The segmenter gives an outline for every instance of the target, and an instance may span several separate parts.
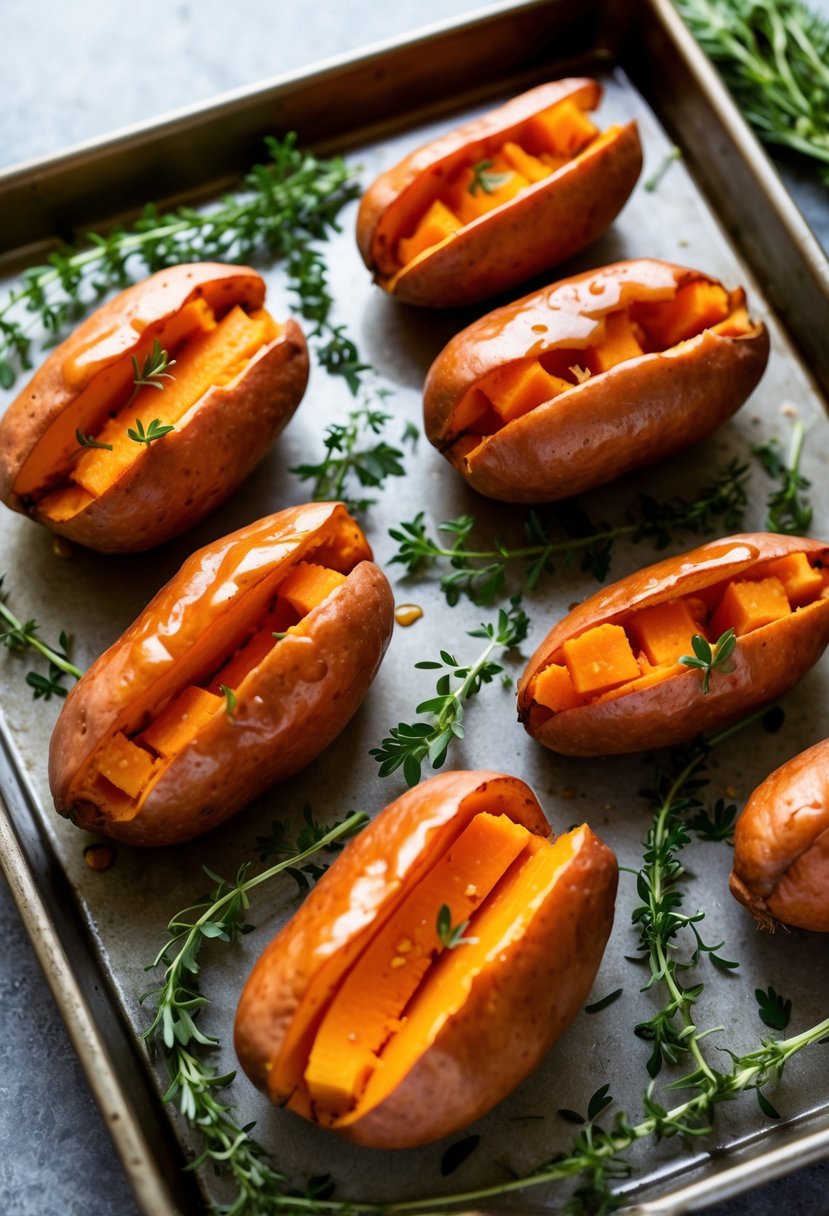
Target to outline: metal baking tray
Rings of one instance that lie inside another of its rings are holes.
[[[658,498],[694,490],[734,454],[748,460],[751,445],[777,435],[785,444],[792,413],[808,421],[810,436],[803,471],[813,480],[814,534],[829,533],[824,392],[829,391],[829,356],[823,340],[829,315],[829,267],[767,161],[668,3],[661,0],[625,5],[608,0],[535,0],[369,49],[0,175],[0,268],[11,277],[69,231],[104,225],[152,200],[211,199],[261,154],[261,135],[296,128],[302,144],[345,152],[363,166],[366,181],[425,139],[538,81],[589,69],[606,85],[602,122],[637,117],[650,174],[674,142],[684,153],[652,194],[639,187],[615,224],[599,242],[561,269],[561,275],[628,256],[656,256],[695,265],[748,289],[752,310],[768,321],[774,348],[768,372],[750,402],[714,437],[684,454],[583,498],[595,518],[618,518],[644,489]],[[52,813],[43,762],[57,706],[31,701],[15,656],[0,659],[4,692],[0,717],[0,859],[143,1213],[197,1212],[226,1197],[212,1174],[181,1172],[198,1141],[159,1100],[167,1081],[137,1037],[148,1017],[137,1001],[168,918],[205,891],[202,863],[230,877],[275,817],[297,820],[305,802],[323,822],[357,808],[375,812],[403,788],[395,778],[380,782],[367,752],[431,690],[431,679],[412,665],[444,645],[471,659],[477,644],[464,633],[492,613],[465,603],[449,609],[435,583],[406,580],[389,568],[399,601],[417,601],[424,619],[396,634],[381,673],[360,713],[314,766],[268,794],[212,836],[186,847],[150,853],[119,848],[113,869],[95,874],[82,861],[86,837]],[[652,1006],[632,965],[634,880],[623,874],[615,930],[593,996],[622,986],[624,997],[598,1015],[579,1017],[541,1069],[474,1129],[482,1138],[476,1151],[450,1179],[439,1175],[444,1144],[393,1154],[356,1149],[268,1105],[242,1077],[231,1086],[241,1123],[256,1119],[257,1134],[292,1178],[330,1171],[342,1198],[389,1200],[463,1192],[503,1179],[501,1161],[521,1174],[570,1144],[572,1129],[555,1115],[557,1107],[583,1108],[596,1085],[609,1081],[617,1106],[639,1117],[648,1049],[631,1032]],[[320,453],[323,429],[353,404],[346,389],[315,368],[305,402],[291,426],[247,484],[205,524],[153,554],[112,559],[76,549],[68,561],[54,557],[48,533],[7,511],[0,518],[0,550],[13,610],[37,617],[47,638],[66,628],[74,635],[74,660],[84,667],[119,634],[192,549],[262,514],[305,499],[305,491],[287,469]],[[637,1212],[663,1216],[692,1211],[829,1154],[829,1087],[809,1054],[792,1062],[773,1100],[784,1118],[771,1125],[748,1100],[722,1110],[715,1135],[701,1142],[638,1145],[624,1193]],[[533,744],[515,723],[511,692],[494,685],[469,707],[467,738],[450,759],[454,767],[501,767],[533,785],[557,831],[584,817],[617,851],[622,865],[638,866],[650,812],[639,792],[653,777],[654,757],[611,758],[600,764],[556,757]],[[821,1020],[829,1004],[824,941],[809,934],[762,937],[727,894],[728,848],[703,842],[688,848],[688,909],[705,908],[707,933],[743,963],[735,977],[706,970],[699,1024],[727,1026],[721,1041],[747,1048],[765,1034],[754,1009],[753,988],[771,984],[794,1000],[793,1031]],[[434,316],[396,305],[371,286],[353,245],[353,207],[327,253],[340,315],[377,371],[400,423],[419,420],[422,377],[439,348],[473,313]],[[524,512],[479,500],[422,440],[405,479],[393,479],[367,517],[366,528],[381,564],[394,552],[386,529],[424,509],[430,525],[471,511],[484,535],[518,536]],[[824,662],[785,699],[786,723],[780,733],[740,736],[711,758],[711,793],[743,799],[774,766],[829,733],[829,675]],[[234,1067],[228,1042],[235,1001],[253,960],[297,901],[288,882],[254,901],[250,916],[259,929],[234,946],[207,952],[205,1025],[223,1037],[219,1066]],[[525,601],[534,623],[524,656],[568,605],[596,588],[589,576],[565,568]],[[760,528],[770,482],[754,461],[746,528]],[[511,1196],[509,1210],[557,1210],[565,1192],[547,1189]],[[649,543],[614,549],[613,579],[656,558]],[[291,301],[279,266],[263,267],[275,315],[284,315]]]

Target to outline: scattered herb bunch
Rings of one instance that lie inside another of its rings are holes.
[[[444,544],[429,535],[422,512],[388,532],[399,547],[390,562],[403,565],[409,575],[421,575],[434,569],[443,570],[439,583],[449,604],[455,604],[463,594],[479,605],[492,604],[504,592],[512,565],[523,564],[520,591],[536,589],[544,578],[555,574],[558,561],[568,568],[578,559],[580,569],[602,582],[608,574],[614,542],[625,536],[635,543],[651,540],[659,550],[671,543],[679,531],[699,535],[718,530],[730,531],[740,526],[747,503],[748,466],[734,459],[712,480],[701,487],[691,499],[676,496],[661,502],[641,493],[636,509],[628,512],[622,524],[594,523],[575,500],[558,504],[545,512],[530,510],[524,524],[526,544],[510,547],[496,538],[489,547],[474,547],[470,539],[477,523],[471,514],[441,523],[438,528],[452,539]]]
[[[501,609],[495,622],[485,623],[467,634],[471,637],[486,639],[486,644],[478,656],[469,665],[462,665],[452,653],[441,649],[439,661],[425,660],[414,664],[417,669],[443,671],[436,681],[435,696],[416,705],[415,714],[426,715],[428,720],[397,724],[379,746],[369,751],[379,764],[379,777],[386,777],[402,767],[405,780],[410,787],[419,783],[425,761],[435,770],[444,764],[453,740],[464,738],[465,704],[504,670],[493,658],[494,654],[516,648],[527,636],[529,621],[516,596],[508,610]]]
[[[825,117],[829,111],[829,23],[798,0],[675,0],[678,9],[699,44],[720,70],[743,115],[764,142],[791,149],[815,161],[822,179],[829,184],[829,131]]]
[[[307,837],[308,822],[293,845],[288,845],[288,826],[280,823],[283,859],[249,878],[250,863],[244,863],[231,883],[205,867],[206,874],[215,885],[207,897],[173,917],[169,923],[167,940],[148,969],[164,966],[163,982],[140,998],[153,1002],[154,1017],[142,1036],[157,1048],[165,1060],[171,1082],[163,1100],[176,1104],[183,1116],[198,1129],[203,1141],[202,1153],[189,1165],[192,1170],[208,1162],[231,1179],[236,1189],[236,1200],[224,1211],[230,1216],[277,1211],[286,1177],[267,1163],[263,1149],[235,1122],[232,1105],[220,1100],[215,1092],[231,1083],[235,1073],[219,1074],[206,1056],[220,1041],[200,1027],[197,1017],[209,1002],[199,987],[200,951],[206,943],[218,940],[230,944],[254,928],[246,921],[251,891],[285,872],[301,875],[312,860],[356,833],[368,819],[362,812],[356,812],[322,833],[315,824],[311,841]],[[319,874],[326,868],[316,863]]]
[[[327,428],[324,440],[325,455],[319,463],[298,465],[291,470],[301,481],[311,481],[313,498],[323,501],[342,500],[352,511],[363,512],[376,501],[364,495],[354,496],[359,489],[379,489],[390,476],[398,477],[405,475],[404,450],[387,442],[382,436],[393,415],[377,407],[368,398],[349,412],[347,423],[335,423]],[[411,422],[404,424],[400,442],[415,445],[420,434]],[[379,389],[374,396],[382,402],[387,394]],[[378,442],[366,444],[374,436]]]
[[[13,653],[21,655],[33,650],[48,661],[47,676],[35,671],[27,671],[26,682],[32,689],[34,698],[49,700],[53,696],[66,697],[68,690],[63,684],[64,677],[68,675],[77,680],[84,673],[69,660],[70,640],[65,631],[61,631],[57,647],[44,641],[38,635],[39,627],[35,619],[20,621],[7,606],[3,583],[4,576],[0,575],[0,643]]]
[[[353,172],[340,157],[324,161],[296,148],[296,135],[290,134],[283,139],[266,138],[269,163],[255,165],[244,179],[243,191],[238,197],[228,196],[215,208],[198,210],[186,206],[162,214],[150,203],[130,227],[117,227],[105,236],[91,232],[75,246],[66,246],[50,255],[47,264],[25,270],[20,285],[0,305],[0,385],[10,388],[19,369],[31,367],[31,344],[26,323],[38,320],[52,340],[59,337],[111,289],[124,289],[138,273],[151,273],[170,265],[196,261],[247,262],[261,253],[286,259],[288,274],[303,316],[316,324],[315,336],[326,337],[321,360],[344,375],[359,361],[343,333],[329,323],[331,301],[321,254],[313,243],[325,240],[336,227],[339,210],[358,191]]]

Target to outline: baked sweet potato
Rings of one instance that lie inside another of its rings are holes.
[[[544,502],[568,497],[677,451],[708,434],[741,407],[761,376],[768,358],[769,340],[765,325],[749,320],[742,288],[730,291],[702,272],[651,259],[616,263],[569,278],[488,314],[455,336],[432,364],[424,389],[425,434],[476,491],[507,502]]]
[[[632,190],[642,166],[642,154],[635,122],[600,132],[587,115],[599,105],[603,89],[592,79],[574,78],[544,84],[420,148],[378,178],[363,197],[357,219],[357,241],[364,261],[379,285],[402,301],[439,308],[470,304],[510,288],[575,254],[598,237],[611,223]]]
[[[279,326],[264,308],[265,284],[259,273],[244,267],[202,263],[168,268],[131,287],[101,307],[49,356],[0,421],[0,499],[63,536],[100,551],[125,553],[151,548],[192,526],[225,499],[249,473],[291,417],[303,395],[309,374],[306,341],[294,320]]]
[[[584,824],[551,842],[550,829],[531,790],[516,778],[489,772],[449,772],[422,783],[388,806],[341,854],[292,919],[264,951],[244,988],[236,1018],[235,1047],[245,1072],[274,1101],[363,1145],[395,1149],[425,1143],[457,1131],[490,1109],[534,1069],[577,1012],[590,989],[611,928],[617,877],[615,855]]]
[[[594,755],[630,752],[680,743],[702,731],[719,727],[784,693],[801,679],[820,656],[829,641],[829,545],[819,540],[758,533],[730,536],[652,565],[593,595],[552,628],[531,659],[519,683],[518,713],[528,732],[544,745],[563,754]],[[732,628],[737,640],[729,661],[707,673],[680,664],[682,656],[694,657],[691,637],[699,634],[713,646]]]
[[[56,809],[80,826],[135,845],[154,846],[183,842],[223,822],[268,786],[302,769],[334,739],[358,708],[379,666],[393,628],[393,599],[387,579],[375,565],[363,533],[340,504],[315,504],[282,510],[217,541],[192,555],[122,636],[92,666],[69,694],[50,741],[49,776]]]
[[[733,896],[746,906],[761,926],[771,929],[778,923],[820,932],[829,932],[829,740],[824,740],[782,765],[752,793],[737,823],[734,844],[734,862],[729,884]]]

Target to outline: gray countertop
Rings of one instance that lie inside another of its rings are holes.
[[[398,0],[393,7],[352,0],[348,4],[309,6],[298,10],[266,0],[249,0],[240,8],[213,0],[146,0],[139,6],[116,0],[84,0],[72,6],[57,0],[5,0],[4,104],[0,124],[0,165],[13,164],[242,85],[435,21],[457,17],[470,10],[470,0]],[[0,882],[0,1099],[0,1210],[13,1216],[131,1216],[136,1207],[6,887]],[[712,1210],[722,1216],[774,1216],[796,1210],[800,1216],[815,1216],[828,1210],[829,1164],[823,1164]],[[805,174],[786,165],[783,175],[825,247],[829,247],[829,202],[826,191]],[[829,0],[816,5],[829,14]]]

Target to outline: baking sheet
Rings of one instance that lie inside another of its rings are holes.
[[[156,953],[167,918],[206,891],[201,863],[231,877],[275,817],[299,823],[302,805],[309,802],[317,819],[330,822],[357,808],[375,812],[404,788],[395,777],[380,783],[367,752],[433,688],[430,673],[413,671],[413,663],[445,646],[466,660],[480,648],[465,632],[493,614],[463,602],[450,610],[435,584],[404,579],[387,567],[399,601],[416,601],[425,617],[409,629],[397,628],[388,657],[366,703],[341,737],[309,770],[265,796],[212,837],[187,847],[150,854],[119,848],[115,868],[101,875],[87,869],[81,851],[90,838],[51,815],[43,763],[57,706],[31,702],[21,678],[27,664],[3,654],[3,730],[41,817],[50,859],[57,858],[120,1007],[134,1034],[148,1022],[137,998],[149,985],[143,967]],[[579,1018],[540,1071],[474,1128],[482,1142],[457,1173],[443,1180],[438,1169],[446,1143],[391,1155],[356,1149],[268,1106],[242,1077],[231,1088],[241,1123],[257,1119],[257,1135],[295,1180],[331,1171],[341,1198],[391,1199],[463,1191],[504,1179],[503,1164],[523,1173],[571,1143],[572,1127],[554,1115],[557,1107],[584,1109],[591,1092],[607,1081],[620,1107],[638,1117],[649,1046],[633,1037],[632,1028],[655,1007],[638,991],[642,974],[623,959],[636,948],[629,912],[635,900],[633,879],[623,875],[616,924],[593,998],[622,986],[624,997],[602,1013]],[[641,187],[671,145],[655,116],[621,70],[603,68],[603,124],[638,117],[647,165],[631,202],[603,240],[561,270],[561,275],[628,256],[655,256],[685,262],[748,288],[753,311],[766,319],[772,333],[773,356],[762,384],[740,414],[709,440],[676,458],[582,499],[594,519],[618,519],[643,490],[659,498],[693,491],[735,455],[745,459],[752,445],[777,434],[786,445],[793,412],[811,425],[804,471],[814,481],[815,535],[829,532],[829,503],[821,469],[826,439],[822,405],[742,260],[704,203],[683,164],[674,164],[654,194]],[[305,401],[291,426],[242,490],[198,530],[152,554],[114,560],[77,549],[67,561],[54,557],[48,533],[4,511],[0,523],[0,545],[12,610],[37,617],[47,638],[66,628],[74,635],[73,659],[84,667],[121,632],[191,550],[257,516],[306,498],[305,490],[286,469],[319,457],[324,426],[342,419],[353,403],[347,389],[315,368]],[[449,759],[454,767],[496,767],[524,778],[535,788],[557,831],[584,817],[617,850],[621,864],[637,868],[650,814],[638,791],[652,782],[653,758],[611,758],[598,764],[552,756],[536,746],[514,722],[513,694],[495,684],[469,705],[467,737]],[[705,908],[707,940],[725,940],[724,953],[743,962],[735,977],[701,966],[707,986],[697,1019],[700,1026],[725,1024],[728,1047],[749,1048],[766,1032],[757,1018],[752,989],[770,984],[793,999],[792,1032],[818,1021],[826,1012],[825,942],[796,932],[783,939],[761,937],[725,891],[730,851],[723,845],[699,843],[686,851],[693,878],[686,909]],[[476,314],[431,316],[398,306],[371,287],[353,245],[354,206],[343,217],[344,232],[327,249],[338,310],[390,394],[390,442],[400,439],[405,422],[420,419],[420,390],[426,369],[447,338]],[[670,1191],[709,1175],[724,1152],[729,1163],[782,1144],[788,1127],[829,1126],[825,1076],[810,1052],[791,1063],[775,1100],[785,1125],[768,1128],[750,1098],[723,1111],[716,1138],[698,1144],[639,1145],[632,1194]],[[392,479],[365,522],[381,565],[394,553],[386,529],[424,509],[431,532],[443,520],[472,511],[484,537],[518,538],[523,511],[476,499],[423,439],[404,479]],[[779,762],[829,733],[825,664],[785,699],[786,725],[777,735],[753,734],[723,747],[711,760],[712,798],[732,788],[738,802]],[[250,918],[259,930],[231,948],[207,950],[204,989],[212,1001],[203,1022],[229,1042],[235,1000],[254,958],[296,902],[291,881],[255,897]],[[526,600],[534,628],[523,649],[525,660],[550,623],[597,586],[586,576],[562,570]],[[353,151],[368,180],[426,139],[477,112],[468,106]],[[614,549],[612,579],[656,558],[645,543]],[[761,527],[769,481],[755,462],[746,528]],[[283,316],[291,301],[279,268],[266,269],[272,311]],[[509,1203],[559,1203],[561,1193],[536,1190]],[[180,1120],[173,1119],[186,1152],[197,1143]],[[223,1197],[211,1174],[202,1180],[210,1200]],[[216,1061],[222,1068],[235,1066],[229,1050]],[[516,677],[524,665],[519,659],[507,668]]]

